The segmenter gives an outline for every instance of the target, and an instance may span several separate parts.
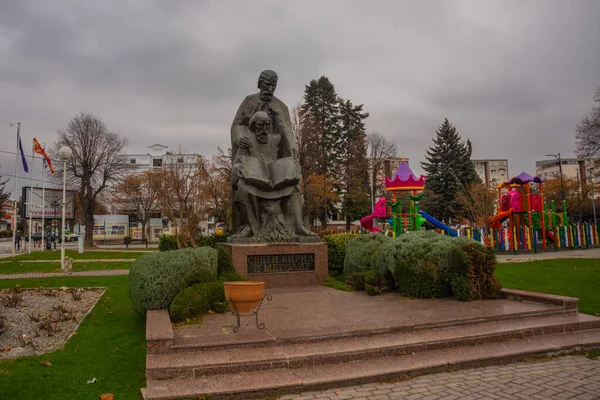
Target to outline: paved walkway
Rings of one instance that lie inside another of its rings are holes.
[[[102,270],[82,271],[72,272],[71,274],[63,273],[34,273],[12,274],[8,274],[0,275],[0,280],[13,280],[18,279],[39,278],[62,277],[75,277],[106,276],[112,276],[129,275],[129,269],[111,269],[109,270]]]
[[[585,250],[568,250],[533,253],[521,254],[497,253],[497,259],[499,263],[511,262],[509,263],[518,262],[523,262],[552,259],[565,258],[593,258],[597,259],[600,258],[600,248],[592,248]]]
[[[88,262],[86,263],[95,262],[132,262],[136,259],[74,259],[73,262],[76,263],[81,263]],[[0,261],[0,264],[13,263],[13,262],[24,263],[51,263],[55,262],[56,263],[60,263],[61,259],[57,260],[23,260],[11,261],[13,260],[7,261]]]
[[[552,399],[600,399],[600,359],[591,360],[583,356],[562,356],[542,362],[522,362],[508,365],[484,367],[453,372],[427,375],[404,381],[383,383],[374,383],[321,391],[314,391],[280,397],[281,400],[306,400],[311,399],[334,400],[350,399],[357,400],[386,400],[391,399],[424,400],[443,399],[448,400],[535,399],[543,400]]]

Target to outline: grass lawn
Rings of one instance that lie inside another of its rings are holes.
[[[22,400],[39,399],[98,399],[103,393],[113,393],[116,399],[139,399],[139,389],[145,386],[145,324],[144,317],[132,311],[128,291],[128,276],[117,276],[115,277],[93,277],[30,279],[14,281],[0,281],[0,288],[11,288],[17,283],[24,287],[59,287],[63,286],[98,287],[107,287],[107,290],[96,306],[80,326],[78,333],[71,338],[61,350],[43,355],[23,358],[7,361],[0,361],[0,399]],[[85,383],[94,377],[98,381],[92,385]],[[43,361],[50,361],[51,366],[42,365]]]
[[[14,274],[21,273],[44,272],[60,272],[60,262],[11,262],[7,263],[0,263],[0,274]],[[129,269],[132,263],[130,262],[73,262],[73,271],[105,270],[108,269]]]
[[[79,254],[77,250],[66,250],[65,255],[74,259],[135,259],[148,252],[135,252],[131,251],[123,252],[104,252],[101,250],[94,250],[86,251],[82,254]],[[7,261],[38,260],[60,260],[60,250],[51,250],[49,251],[36,251],[29,254],[23,254],[13,257],[8,257],[0,260]]]
[[[575,297],[579,298],[579,312],[590,314],[600,314],[600,259],[553,259],[532,262],[518,263],[501,263],[496,265],[496,275],[500,280],[503,287]]]

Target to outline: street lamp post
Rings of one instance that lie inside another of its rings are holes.
[[[63,160],[63,186],[62,209],[62,215],[61,238],[61,270],[66,271],[65,261],[65,236],[64,232],[66,212],[66,174],[67,161],[72,157],[72,150],[68,147],[64,146],[59,149],[58,154],[61,160]]]
[[[592,199],[593,215],[594,223],[596,226],[597,222],[596,211],[595,205],[594,184],[594,179],[593,181],[594,176],[593,173],[594,169],[595,168],[591,167],[588,169],[589,173],[589,177],[591,194]]]
[[[561,184],[561,188],[562,200],[564,201],[566,200],[564,186],[561,157],[560,152],[556,154],[546,154],[546,156],[551,156],[557,159],[559,164],[559,169]]]

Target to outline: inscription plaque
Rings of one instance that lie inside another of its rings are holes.
[[[315,271],[315,253],[304,253],[302,254],[288,254],[252,255],[247,255],[247,270],[248,274],[267,273],[285,273],[311,271]]]

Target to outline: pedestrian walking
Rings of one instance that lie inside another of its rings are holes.
[[[21,243],[22,239],[20,231],[18,231],[16,232],[15,241],[15,245],[17,250],[20,250],[21,248]]]

